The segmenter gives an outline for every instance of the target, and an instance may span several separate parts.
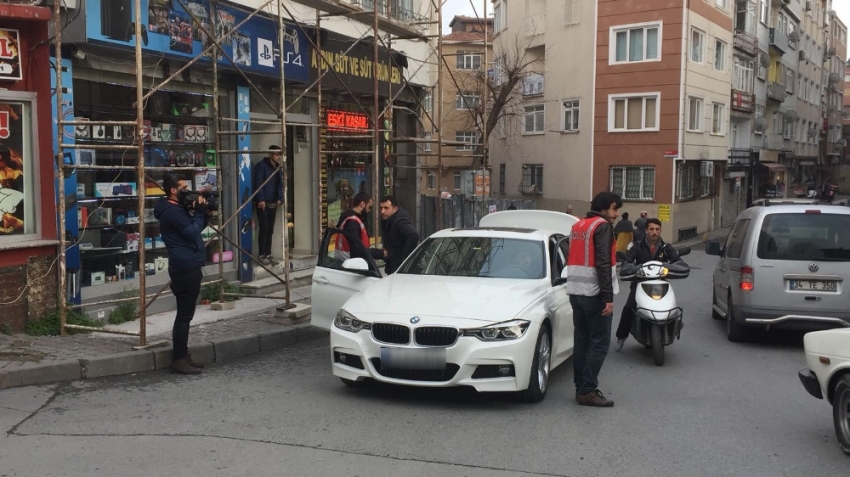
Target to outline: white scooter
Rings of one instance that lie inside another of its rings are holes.
[[[668,280],[689,277],[690,268],[685,262],[665,263],[658,261],[650,261],[642,264],[623,263],[619,276],[622,281],[639,281],[636,292],[636,305],[630,333],[636,341],[653,351],[655,365],[660,366],[664,365],[665,355],[664,347],[670,345],[679,338],[682,327],[683,310],[677,303],[675,295]],[[690,254],[690,247],[678,248],[680,257]],[[626,255],[622,252],[618,252],[618,260],[624,260]]]

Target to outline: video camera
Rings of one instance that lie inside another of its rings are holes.
[[[207,211],[218,211],[220,206],[220,192],[218,191],[202,190],[204,191],[188,191],[181,195],[181,205],[188,210],[193,210],[197,204],[199,198],[203,197],[206,202],[205,206]]]

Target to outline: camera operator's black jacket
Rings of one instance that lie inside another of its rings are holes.
[[[169,268],[180,270],[187,270],[198,269],[205,265],[206,257],[206,251],[201,233],[209,222],[209,217],[205,212],[205,207],[197,206],[193,215],[185,208],[170,201],[166,198],[162,198],[155,207],[154,215],[160,222],[160,228],[161,236],[168,252],[169,260]]]

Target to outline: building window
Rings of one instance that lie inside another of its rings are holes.
[[[795,123],[791,121],[785,119],[784,115],[781,121],[782,128],[782,132],[784,139],[789,140],[793,139],[794,127]]]
[[[579,117],[580,101],[577,100],[562,101],[563,115],[563,119],[562,130],[564,131],[575,132],[579,130]]]
[[[522,193],[543,193],[543,165],[537,164],[525,164],[523,167],[523,173],[521,189]]]
[[[756,15],[756,0],[737,0],[735,23],[735,29],[738,31],[742,31],[750,35],[755,36]]]
[[[763,81],[766,81],[766,69],[761,62],[762,61],[758,61],[758,63],[757,78]],[[762,55],[766,55],[767,54],[763,52],[759,53]]]
[[[694,177],[696,168],[692,166],[681,167],[679,171],[679,199],[691,199],[694,195]]]
[[[462,70],[476,70],[480,69],[482,56],[481,52],[465,51],[458,51],[457,56],[457,69]]]
[[[697,63],[704,63],[705,36],[705,33],[696,29],[692,29],[691,32],[690,55],[690,61]]]
[[[759,18],[761,23],[766,26],[768,25],[769,13],[769,9],[768,0],[759,0],[760,4],[759,14]]]
[[[654,172],[654,167],[612,167],[610,170],[610,187],[611,191],[621,196],[624,200],[635,201],[650,201],[654,199],[654,185],[655,179]]]
[[[565,26],[576,25],[580,23],[580,10],[581,0],[565,0],[564,8],[564,12]]]
[[[726,43],[718,39],[715,42],[715,48],[714,69],[721,71],[725,70],[726,47]]]
[[[423,100],[423,105],[424,111],[430,113],[433,109],[433,91],[429,88],[425,93]]]
[[[611,50],[609,54],[609,64],[627,63],[649,61],[660,61],[661,53],[662,23],[650,23],[610,28],[610,37]]]
[[[539,134],[544,132],[544,105],[536,105],[534,106],[529,106],[524,108],[524,134]]]
[[[423,135],[423,139],[426,141],[422,143],[422,150],[425,152],[431,152],[432,150],[431,137],[432,139],[432,133],[428,132]]]
[[[467,110],[475,108],[479,105],[479,96],[477,93],[467,92],[459,92],[456,96],[456,102],[455,107],[459,110]]]
[[[794,94],[795,90],[795,82],[796,74],[794,70],[790,68],[785,68],[785,83],[787,90],[787,94]]]
[[[427,183],[426,185],[428,190],[436,190],[436,174],[433,172],[429,171],[427,174]]]
[[[760,105],[756,105],[755,110],[755,118],[764,117],[764,106]],[[762,135],[762,132],[757,131],[753,131],[755,135]]]
[[[456,142],[461,143],[466,143],[463,145],[458,145],[456,148],[457,151],[470,151],[474,150],[474,145],[476,142],[477,135],[475,131],[457,131],[456,134]]]
[[[688,97],[688,126],[687,130],[690,132],[702,132],[703,104],[703,99],[695,97]]]
[[[712,130],[712,135],[721,135],[725,134],[724,126],[725,124],[725,105],[721,103],[713,103]]]
[[[4,91],[0,100],[0,121],[4,152],[0,158],[0,212],[2,219],[0,226],[0,243],[24,241],[37,238],[36,218],[39,214],[35,191],[35,181],[39,176],[37,157],[33,149],[36,142],[35,133],[36,129],[32,113],[35,97],[34,93],[13,93]]]
[[[727,1],[729,0],[715,0],[715,2],[716,6],[725,10],[727,6]]]
[[[503,3],[497,3],[494,7],[493,13],[494,19],[494,32],[498,32],[502,31],[504,27],[503,22],[503,17],[502,13],[503,7]]]
[[[650,94],[622,95],[609,95],[609,132],[640,131],[658,131],[660,93],[648,93]]]
[[[713,178],[709,177],[702,177],[700,183],[701,181],[701,197],[705,197],[711,195],[712,195]]]
[[[754,61],[750,60],[746,60],[736,57],[735,60],[735,68],[733,80],[733,89],[744,92],[752,93],[754,89],[753,84],[754,66]]]
[[[544,75],[537,73],[526,74],[522,79],[522,92],[523,96],[532,96],[544,94]]]
[[[505,179],[506,172],[506,164],[499,164],[499,194],[505,194],[506,186],[505,188],[506,178]]]
[[[461,188],[461,173],[456,171],[453,175],[453,186],[454,190],[460,190]]]

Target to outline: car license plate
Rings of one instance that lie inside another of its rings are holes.
[[[837,292],[837,281],[821,280],[789,280],[789,290],[814,291]]]
[[[388,369],[436,370],[444,370],[446,365],[446,352],[445,348],[393,348],[381,347],[381,369]]]

